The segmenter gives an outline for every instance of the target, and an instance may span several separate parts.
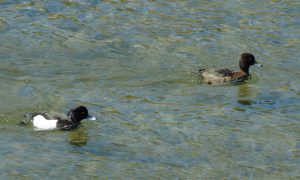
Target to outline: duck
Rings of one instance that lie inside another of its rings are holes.
[[[33,125],[37,130],[50,130],[54,129],[67,130],[76,129],[80,124],[80,123],[83,119],[96,120],[96,117],[90,116],[86,107],[84,106],[78,106],[68,111],[67,115],[63,113],[57,112],[44,112],[32,113],[30,114]]]
[[[240,70],[238,71],[231,70],[227,68],[217,69],[202,69],[198,70],[197,74],[202,80],[203,84],[216,85],[221,84],[229,82],[242,82],[250,77],[249,69],[251,65],[256,65],[260,67],[263,67],[263,65],[259,64],[255,59],[254,55],[250,53],[242,53],[240,57],[239,64]]]

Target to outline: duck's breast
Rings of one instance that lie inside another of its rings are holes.
[[[243,80],[247,79],[250,75],[240,71],[241,72],[235,72],[231,75],[231,79],[234,80]]]

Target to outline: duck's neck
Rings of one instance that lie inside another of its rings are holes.
[[[79,120],[71,118],[72,122],[75,124],[81,123],[79,122],[82,120]]]
[[[251,74],[249,72],[249,67],[247,68],[242,68],[239,70],[247,75]]]

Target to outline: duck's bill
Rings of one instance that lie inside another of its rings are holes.
[[[94,120],[92,121],[97,120],[97,118],[93,116],[91,116],[89,115],[86,119],[90,120]]]
[[[258,63],[254,64],[259,67],[263,67],[263,65]]]

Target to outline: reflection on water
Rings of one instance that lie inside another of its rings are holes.
[[[237,100],[238,98],[237,102],[242,105],[246,105],[249,106],[253,104],[255,104],[255,102],[251,100],[247,99],[243,99],[246,98],[251,97],[253,95],[253,91],[251,89],[248,84],[243,84],[239,86],[238,87],[238,95]]]
[[[252,91],[248,84],[243,84],[239,86],[238,87],[238,97],[240,97],[240,98],[252,96]]]
[[[85,146],[87,144],[88,140],[88,136],[85,131],[81,128],[78,130],[74,131],[70,131],[70,133],[68,135],[68,139],[70,144],[75,146],[82,147],[80,146]]]
[[[53,179],[156,179],[299,179],[299,94],[300,90],[299,75],[299,2],[286,0],[282,1],[206,1],[192,0],[188,1],[150,0],[133,1],[123,0],[86,1],[76,0],[64,0],[58,1],[0,0],[0,121],[1,135],[0,166],[2,179],[40,179],[45,177]],[[81,128],[74,131],[34,131],[32,126],[18,126],[24,115],[30,112],[51,111],[67,112],[69,108],[78,105],[86,105],[91,113],[97,117],[97,121],[83,121]],[[201,86],[196,76],[191,72],[203,68],[227,67],[231,69],[237,68],[238,57],[243,52],[249,52],[254,54],[258,62],[264,64],[263,68],[251,68],[252,79],[238,85],[210,86]]]
[[[238,104],[239,103],[243,105],[246,105],[251,106],[249,105],[255,104],[255,102],[250,100],[238,100]]]

